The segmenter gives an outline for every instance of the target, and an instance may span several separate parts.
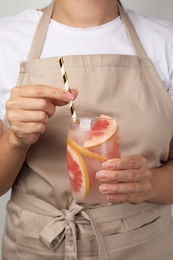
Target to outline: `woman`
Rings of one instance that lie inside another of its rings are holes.
[[[16,259],[102,259],[145,259],[170,260],[173,256],[172,242],[173,236],[173,227],[170,206],[173,202],[173,140],[173,109],[171,98],[173,92],[171,55],[173,46],[172,35],[172,24],[143,17],[131,11],[125,12],[117,0],[56,0],[48,7],[41,11],[29,10],[13,18],[6,18],[1,21],[1,42],[0,49],[5,75],[3,69],[0,77],[2,89],[1,101],[2,105],[1,123],[0,154],[0,192],[2,196],[12,186],[12,195],[7,207],[7,213],[3,244],[3,260]],[[108,201],[113,203],[112,206],[86,210],[74,203],[71,194],[66,165],[66,139],[70,115],[68,102],[74,99],[78,115],[97,115],[103,113],[119,118],[122,157],[105,162],[102,169],[96,173],[96,178],[101,181],[100,190]],[[71,93],[65,92],[58,62],[58,56],[64,56],[71,89]],[[19,76],[15,87],[13,89],[19,70],[19,62],[25,60],[21,62]]]

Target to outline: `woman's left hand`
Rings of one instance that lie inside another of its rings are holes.
[[[152,182],[152,174],[148,166],[147,161],[144,157],[136,155],[127,157],[111,159],[103,163],[103,170],[96,173],[96,177],[99,181],[103,181],[105,183],[100,185],[100,192],[104,193],[107,197],[108,201],[116,204],[121,203],[129,202],[130,203],[139,203],[153,198],[155,194],[153,189]]]

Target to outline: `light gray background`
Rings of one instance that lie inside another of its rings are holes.
[[[142,14],[160,19],[164,19],[168,20],[173,21],[173,0],[121,0],[124,5],[124,6],[130,9],[137,11]],[[41,8],[47,5],[52,1],[50,0],[0,0],[0,17],[6,16],[13,15],[25,9],[30,8],[36,7],[37,8]],[[0,241],[1,241],[3,230],[5,215],[5,209],[9,196],[9,192],[0,198]],[[0,256],[1,254],[1,245],[0,247]]]

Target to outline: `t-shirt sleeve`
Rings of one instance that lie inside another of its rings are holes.
[[[169,95],[173,103],[173,74],[172,72],[171,84],[170,88],[168,92]]]
[[[0,120],[3,120],[3,112],[2,114],[3,109],[2,100],[0,95]]]

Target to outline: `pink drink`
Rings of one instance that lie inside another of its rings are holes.
[[[68,135],[67,154],[67,158],[68,168],[71,186],[74,199],[78,204],[90,206],[94,206],[107,203],[106,196],[99,191],[99,187],[102,183],[95,178],[96,172],[102,169],[102,163],[107,160],[112,158],[116,158],[120,157],[120,143],[117,124],[116,120],[107,116],[102,116],[98,118],[78,118],[78,124],[74,124],[74,122],[71,122]]]

